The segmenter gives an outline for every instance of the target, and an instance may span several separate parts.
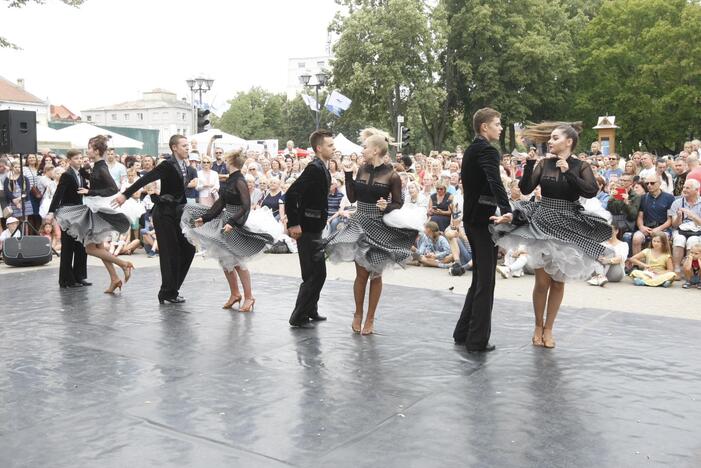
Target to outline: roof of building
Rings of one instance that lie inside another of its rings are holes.
[[[28,92],[21,86],[8,80],[1,76],[0,77],[0,101],[5,101],[25,103],[44,104],[44,100]]]
[[[70,120],[74,121],[77,120],[81,120],[81,117],[71,111],[66,107],[62,105],[50,105],[50,115],[52,120]]]
[[[175,93],[162,89],[158,88],[144,93],[145,98],[148,94],[148,98],[137,100],[124,102],[112,105],[92,108],[82,110],[81,112],[98,111],[127,110],[151,109],[156,108],[178,107],[184,109],[191,109],[191,104],[182,100],[174,99],[160,99],[152,97],[158,94],[170,95],[175,96]]]

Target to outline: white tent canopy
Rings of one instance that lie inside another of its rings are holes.
[[[98,135],[109,135],[111,138],[108,146],[116,148],[134,148],[143,149],[143,143],[139,141],[108,130],[86,123],[80,123],[55,131],[60,135],[62,139],[68,139],[73,147],[79,149],[87,148],[89,139]]]
[[[336,150],[341,152],[342,155],[349,155],[353,153],[360,154],[363,149],[361,146],[356,144],[349,140],[340,132],[334,139],[334,143]]]
[[[38,123],[36,126],[37,134],[37,144],[38,148],[65,149],[70,149],[72,146],[70,139],[69,139],[58,132],[58,130],[52,128]]]
[[[248,144],[247,141],[234,135],[228,134],[217,129],[211,129],[201,133],[190,135],[188,139],[192,146],[193,141],[197,141],[197,150],[202,154],[206,153],[210,139],[215,135],[221,135],[222,138],[216,140],[215,145],[221,147],[225,150],[230,150],[238,148],[246,148]]]

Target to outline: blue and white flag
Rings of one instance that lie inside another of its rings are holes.
[[[302,98],[305,103],[312,111],[317,112],[320,110],[320,107],[316,100],[312,97],[308,95],[304,94],[301,94]]]
[[[340,117],[343,112],[349,108],[352,102],[349,98],[343,95],[339,91],[334,90],[326,99],[325,108],[330,112],[339,117]]]

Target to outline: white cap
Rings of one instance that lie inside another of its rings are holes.
[[[19,220],[17,218],[13,217],[9,217],[8,219],[7,217],[6,224],[16,223],[19,223]]]
[[[199,153],[193,152],[192,151],[189,155],[189,160],[192,161],[201,161]]]

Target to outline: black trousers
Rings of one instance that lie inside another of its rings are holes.
[[[488,344],[491,332],[491,320],[493,305],[495,282],[495,272],[497,260],[497,248],[492,239],[488,225],[477,225],[465,224],[465,230],[472,249],[473,259],[472,282],[469,290],[459,319],[454,330],[453,337],[456,342],[464,342],[468,349],[482,349]]]
[[[318,315],[318,300],[326,278],[326,264],[323,250],[320,243],[321,237],[321,233],[311,233],[303,232],[302,236],[297,240],[298,253],[303,281],[299,289],[297,300],[289,321],[290,325],[295,325],[305,323],[310,317],[314,317]]]
[[[180,288],[186,277],[195,253],[195,247],[186,240],[180,227],[180,217],[183,209],[174,204],[159,203],[154,206],[152,213],[153,222],[159,251],[159,258],[162,282],[158,295],[159,299],[174,298],[178,296]]]
[[[63,230],[61,232],[61,248],[59,278],[58,282],[60,286],[65,286],[74,284],[79,281],[87,279],[87,255],[83,244],[77,241]]]

